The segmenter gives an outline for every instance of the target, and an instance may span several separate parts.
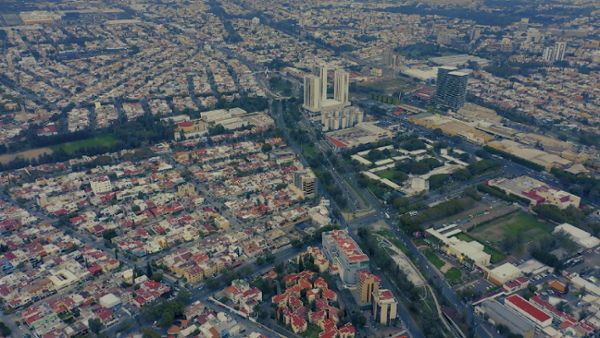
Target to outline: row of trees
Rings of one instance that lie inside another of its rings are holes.
[[[508,202],[514,202],[526,205],[529,205],[529,200],[519,196],[512,194],[508,194],[501,190],[495,187],[489,186],[483,183],[477,186],[477,190],[482,192],[504,200]]]
[[[560,209],[558,206],[547,204],[541,204],[533,207],[533,209],[540,218],[552,221],[558,223],[569,223],[573,225],[581,225],[583,222],[586,216],[580,209],[573,206],[570,206],[564,209]]]
[[[600,200],[600,178],[594,177],[587,175],[575,175],[558,168],[552,168],[551,173],[564,185],[565,185],[570,192],[577,194],[585,198],[596,201]]]

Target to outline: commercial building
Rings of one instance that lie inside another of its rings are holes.
[[[358,274],[359,283],[358,286],[358,301],[359,305],[372,304],[374,295],[376,293],[379,291],[380,283],[380,278],[377,276],[367,271],[360,271]]]
[[[476,241],[467,242],[461,240],[455,236],[463,231],[459,229],[455,223],[439,229],[430,228],[425,231],[437,240],[440,246],[440,248],[445,250],[447,254],[456,257],[461,262],[465,262],[466,259],[470,260],[476,265],[480,267],[485,267],[490,265],[491,256],[484,251],[484,246],[480,243]]]
[[[486,272],[488,280],[493,283],[498,285],[502,285],[521,276],[521,270],[517,267],[510,263],[506,263]]]
[[[484,132],[465,122],[452,117],[435,114],[421,114],[408,118],[411,122],[425,127],[429,129],[440,129],[445,135],[454,136],[458,136],[463,138],[470,142],[482,145],[487,143],[493,139],[493,137],[485,132]]]
[[[486,300],[480,304],[481,310],[487,314],[490,320],[496,325],[504,325],[514,334],[522,335],[525,338],[533,338],[535,331],[535,326],[514,310],[502,304],[495,300]]]
[[[458,71],[456,67],[448,66],[443,66],[438,68],[436,88],[436,96],[438,104],[454,110],[458,110],[464,105],[466,98],[468,74],[464,72]]]
[[[386,289],[380,289],[373,293],[373,315],[377,323],[384,325],[390,325],[392,321],[396,318],[397,314],[397,302],[393,295],[391,291]]]
[[[400,66],[402,61],[402,57],[400,55],[396,54],[393,48],[386,48],[383,50],[382,57],[382,65],[383,67],[387,67],[394,68]]]
[[[336,149],[350,149],[365,144],[375,143],[381,140],[392,138],[394,134],[391,130],[378,126],[376,122],[362,122],[353,127],[332,131],[327,133],[327,139]]]
[[[490,147],[518,157],[541,166],[545,169],[549,171],[553,168],[563,168],[565,169],[573,165],[573,161],[561,156],[554,154],[523,144],[511,140],[505,139],[504,140],[492,141],[487,144]]]
[[[510,307],[528,319],[532,321],[538,326],[542,328],[546,328],[552,324],[552,318],[547,314],[543,311],[522,297],[516,294],[514,294],[508,297],[507,297],[505,301],[506,305]]]
[[[342,230],[333,230],[322,234],[322,243],[325,254],[329,260],[338,267],[340,277],[343,283],[349,286],[356,286],[358,279],[358,273],[362,270],[368,270],[369,264],[369,260],[368,255],[364,254],[356,242],[350,237],[347,229]]]
[[[588,249],[594,248],[600,244],[600,239],[583,230],[572,225],[567,223],[563,223],[555,227],[553,233],[561,232],[565,233],[576,243],[583,248]]]
[[[457,55],[452,55],[436,57],[429,58],[429,61],[437,65],[442,66],[458,67],[467,63],[472,62],[478,63],[482,67],[487,66],[490,62],[490,60],[467,54],[455,54]]]
[[[302,197],[307,199],[314,198],[316,193],[316,177],[314,173],[309,168],[304,170],[296,171],[294,174],[294,179],[293,186],[299,193]]]
[[[495,179],[488,181],[488,185],[499,189],[508,194],[512,194],[525,199],[529,200],[531,205],[548,204],[554,205],[562,209],[572,206],[578,208],[580,204],[581,198],[565,191],[559,190],[549,186],[542,182],[533,178],[526,176],[521,176],[512,179],[504,178]]]

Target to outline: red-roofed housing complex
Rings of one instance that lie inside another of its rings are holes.
[[[271,302],[275,305],[278,319],[291,329],[295,333],[301,333],[307,331],[309,323],[313,325],[318,326],[321,330],[319,337],[329,337],[352,338],[355,336],[355,329],[350,322],[339,327],[337,326],[340,320],[340,309],[334,305],[338,298],[336,292],[330,289],[326,281],[323,277],[319,277],[315,278],[315,273],[311,271],[305,270],[299,273],[291,273],[283,276],[282,280],[286,287],[285,291],[272,297]]]

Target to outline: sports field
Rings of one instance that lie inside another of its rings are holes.
[[[103,148],[107,148],[118,142],[113,135],[104,135],[102,136],[98,136],[87,139],[70,142],[65,143],[54,146],[51,148],[55,151],[62,150],[68,154],[74,153],[81,149],[99,147]]]
[[[484,238],[491,241],[500,242],[504,237],[511,236],[522,236],[527,238],[531,238],[537,235],[547,234],[552,232],[554,226],[550,224],[537,219],[535,216],[528,214],[522,211],[520,211],[501,217],[484,224],[477,226],[470,231],[471,235],[477,238]]]
[[[530,243],[544,235],[550,234],[555,226],[538,219],[534,216],[522,211],[518,211],[513,213],[503,216],[475,227],[465,235],[473,238],[486,245],[486,250],[492,257],[493,262],[500,258],[497,254],[502,253],[495,249],[502,247],[501,242],[507,238],[512,239],[518,242],[512,253],[520,252]],[[493,250],[489,250],[487,246],[489,246]],[[492,251],[498,251],[496,254]]]

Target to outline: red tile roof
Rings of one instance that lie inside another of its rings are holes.
[[[339,148],[346,148],[348,145],[343,142],[336,139],[330,136],[328,136],[329,141],[336,147]]]
[[[506,300],[514,305],[534,318],[539,321],[542,322],[549,320],[551,317],[545,313],[520,296],[518,295],[512,295],[508,297],[507,296]]]

